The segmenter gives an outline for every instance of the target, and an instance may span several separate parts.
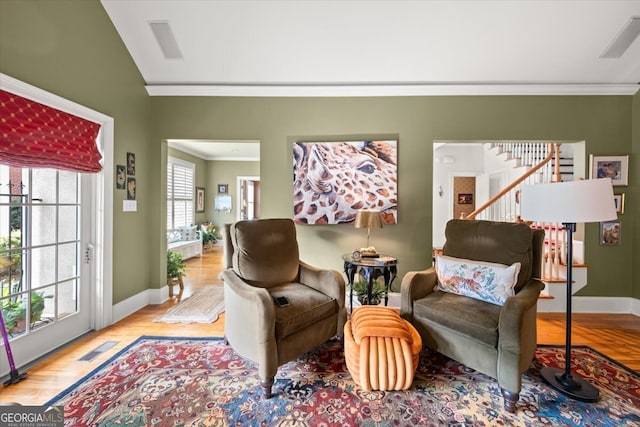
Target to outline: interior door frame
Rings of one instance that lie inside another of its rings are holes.
[[[260,181],[260,176],[236,176],[236,195],[237,193],[236,200],[236,216],[238,221],[241,220],[242,204],[241,185],[242,181]]]
[[[456,177],[468,178],[471,177],[477,177],[478,174],[475,172],[449,172],[449,190],[447,196],[447,201],[449,217],[455,219],[453,215],[454,215],[454,200],[456,200],[456,197],[454,193],[454,182]]]

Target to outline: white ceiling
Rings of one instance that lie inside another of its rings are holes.
[[[595,0],[403,1],[311,1],[101,0],[147,84],[150,95],[285,96],[511,94],[634,94],[640,81],[640,38],[636,39],[621,58],[607,59],[599,57],[632,17],[640,17],[640,0]],[[184,59],[165,59],[149,25],[150,21],[167,21]]]
[[[260,161],[260,143],[257,141],[223,141],[201,140],[183,140],[173,139],[168,141],[168,146],[206,160],[231,161]]]

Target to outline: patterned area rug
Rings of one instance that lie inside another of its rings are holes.
[[[533,365],[525,375],[517,413],[505,413],[499,388],[494,380],[426,349],[421,353],[418,373],[410,391],[363,392],[355,385],[346,369],[340,341],[332,341],[278,370],[272,399],[263,400],[255,365],[241,358],[219,339],[141,337],[83,379],[50,401],[45,405],[64,405],[66,426],[267,426],[445,426],[640,426],[640,375],[587,347],[574,347],[573,358],[577,371],[599,388],[601,395],[599,402],[591,404],[570,400],[545,385],[538,374],[541,366],[563,366],[564,347],[539,346]]]
[[[224,293],[223,286],[219,285],[209,285],[202,289],[170,309],[163,315],[156,318],[153,322],[178,323],[211,323],[217,320],[220,313],[224,311]]]

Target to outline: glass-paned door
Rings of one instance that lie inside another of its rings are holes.
[[[16,364],[20,365],[25,360],[32,360],[73,339],[91,329],[90,307],[91,287],[88,278],[91,271],[91,266],[85,256],[91,224],[89,203],[83,203],[88,197],[88,176],[72,172],[49,169],[37,169],[21,168],[0,165],[0,304]],[[2,365],[2,373],[7,372]]]

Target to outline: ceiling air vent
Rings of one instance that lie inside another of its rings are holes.
[[[600,56],[602,58],[620,58],[630,46],[638,36],[640,33],[640,17],[632,17],[604,51]]]
[[[166,59],[183,59],[182,53],[179,47],[169,24],[168,21],[148,21],[149,25]]]

